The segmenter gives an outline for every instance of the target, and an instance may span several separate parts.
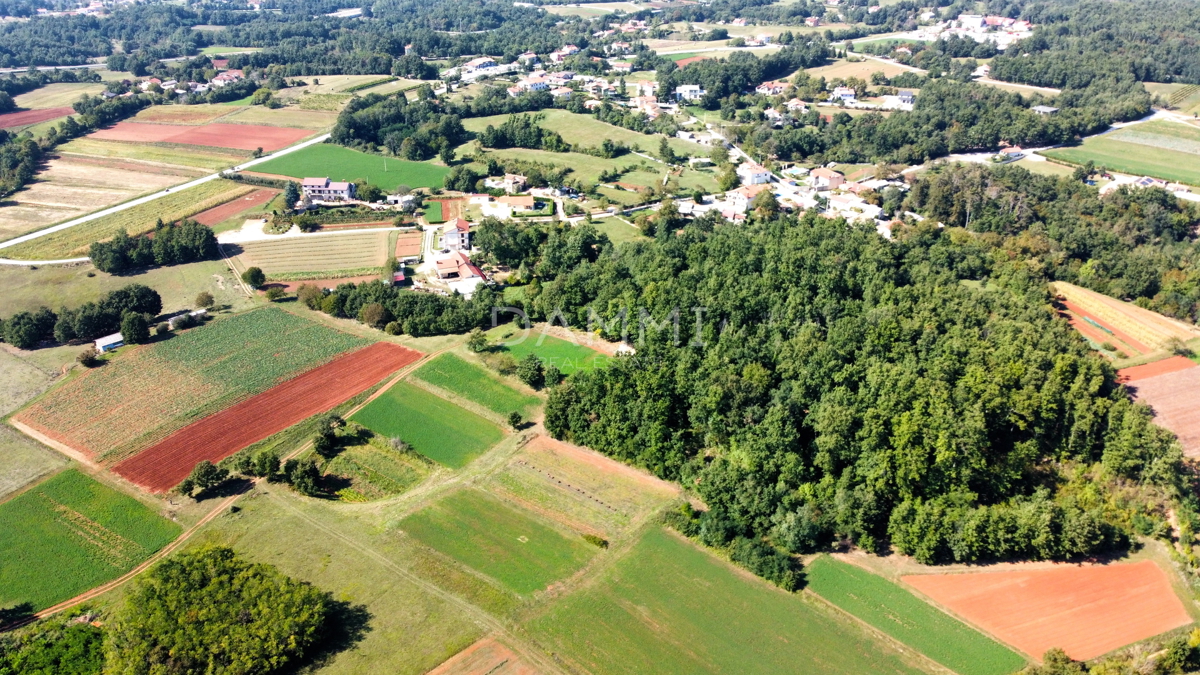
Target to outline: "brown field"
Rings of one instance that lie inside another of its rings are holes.
[[[815,77],[824,77],[829,80],[855,77],[869,81],[872,73],[877,72],[882,72],[889,77],[910,71],[906,68],[896,64],[864,59],[863,61],[855,62],[840,60],[826,66],[808,69],[809,74]]]
[[[95,132],[88,137],[104,140],[177,144],[250,150],[260,147],[265,151],[274,151],[290,145],[310,135],[307,130],[263,126],[232,124],[210,124],[199,126],[189,126],[120,122],[112,127]]]
[[[61,108],[69,107],[85,94],[92,95],[98,95],[106,88],[100,83],[53,83],[14,97],[14,101],[18,107],[29,109]]]
[[[71,107],[28,110],[0,114],[0,129],[6,129],[26,126],[66,116],[75,112]]]
[[[1127,356],[1138,357],[1152,354],[1156,350],[1144,344],[1122,331],[1099,318],[1095,314],[1084,309],[1078,305],[1065,300],[1059,300],[1064,310],[1059,313],[1066,318],[1073,328],[1085,337],[1097,343],[1111,343]],[[1092,322],[1100,324],[1103,328],[1098,327]]]
[[[123,202],[140,195],[184,182],[202,174],[182,167],[168,167],[74,156],[60,156],[49,160],[34,182],[11,197],[11,201],[0,208],[0,239],[8,239],[109,206]]]
[[[195,215],[192,219],[204,225],[212,226],[238,214],[270,201],[280,191],[271,189],[258,189],[246,195],[216,207],[207,210]]]
[[[238,112],[239,108],[231,106],[218,104],[200,104],[198,105],[155,105],[140,111],[134,118],[134,122],[182,125],[200,125],[209,123],[219,118]]]
[[[1200,368],[1193,367],[1138,380],[1129,386],[1136,401],[1148,403],[1155,412],[1155,423],[1173,432],[1178,437],[1186,455],[1200,458]]]
[[[1162,315],[1075,285],[1063,282],[1055,282],[1051,285],[1055,293],[1079,310],[1113,330],[1125,334],[1134,341],[1152,350],[1163,350],[1169,338],[1176,337],[1184,341],[1200,337],[1200,329]]]
[[[489,637],[476,642],[427,673],[427,675],[539,675],[539,671],[522,660],[520,656],[504,645]]]
[[[1183,356],[1173,356],[1162,360],[1118,370],[1118,382],[1127,383],[1150,378],[1196,367],[1197,363]]]
[[[260,106],[244,108],[222,120],[224,123],[275,126],[314,130],[328,130],[335,124],[337,117],[337,112],[314,110],[306,110],[294,107],[288,107],[274,110]]]
[[[398,259],[420,255],[422,246],[423,233],[419,231],[417,232],[401,232],[397,238],[394,256]]]
[[[1091,659],[1127,645],[1193,623],[1173,589],[1166,573],[1151,560],[1128,564],[1084,565],[1066,564],[1030,569],[953,574],[905,575],[902,580],[952,612],[1034,658],[1040,658],[1048,649],[1060,647],[1076,660]]]

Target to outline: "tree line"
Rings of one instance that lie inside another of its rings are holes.
[[[141,284],[132,284],[111,292],[94,302],[87,302],[73,309],[62,308],[56,313],[45,307],[33,312],[20,312],[0,322],[0,334],[5,342],[21,349],[33,349],[46,340],[54,340],[63,343],[79,340],[91,340],[114,333],[121,329],[123,319],[129,315],[149,315],[152,319],[162,311],[161,296],[155,291]]]

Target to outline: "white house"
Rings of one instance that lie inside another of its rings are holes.
[[[681,85],[677,86],[674,93],[676,100],[696,101],[704,96],[706,92],[698,85]]]
[[[852,104],[856,102],[856,92],[852,87],[837,86],[830,95],[829,101],[837,103]]]
[[[309,177],[302,180],[301,189],[304,196],[310,199],[323,201],[336,200],[346,200],[355,198],[356,192],[356,187],[354,183],[346,182],[332,182],[329,177],[315,178]]]
[[[492,57],[485,56],[476,58],[462,64],[461,69],[463,73],[469,74],[481,69],[494,68],[498,65]]]
[[[768,185],[760,184],[754,185],[747,185],[728,192],[726,194],[726,202],[732,210],[738,213],[746,213],[749,209],[752,202],[760,193],[771,190]]]
[[[787,88],[788,84],[786,81],[774,81],[772,82],[766,82],[757,86],[755,90],[758,94],[770,96],[774,96],[782,93]]]
[[[124,346],[123,336],[119,333],[115,333],[110,335],[99,338],[95,341],[95,347],[99,352],[103,353],[114,350],[119,347]]]
[[[462,251],[454,250],[449,255],[433,261],[438,278],[447,282],[451,289],[457,291],[465,297],[470,298],[477,286],[487,280],[479,268],[472,264],[469,259]]]
[[[844,175],[836,171],[827,168],[821,167],[810,172],[810,185],[819,190],[828,190],[836,188],[842,185],[845,181]]]
[[[441,232],[442,242],[442,248],[458,251],[470,251],[470,223],[462,218],[455,218],[444,225]]]
[[[771,174],[765,167],[753,162],[746,162],[739,165],[736,170],[737,175],[740,177],[744,185],[756,185],[768,183],[771,179]]]
[[[807,113],[807,106],[805,102],[797,98],[793,98],[786,103],[785,105],[788,111],[793,113],[800,114]]]

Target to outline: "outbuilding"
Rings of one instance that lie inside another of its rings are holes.
[[[118,332],[95,340],[95,347],[99,352],[104,353],[114,350],[125,345],[122,334]]]

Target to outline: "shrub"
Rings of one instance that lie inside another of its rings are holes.
[[[466,345],[472,352],[480,353],[487,349],[488,345],[487,338],[481,330],[476,328],[469,333]]]
[[[78,362],[85,367],[90,368],[94,367],[100,364],[99,353],[97,349],[93,346],[89,346],[79,353],[77,357]]]
[[[383,328],[391,319],[390,313],[381,303],[373,302],[364,305],[360,310],[359,315],[359,321],[366,325],[379,329]]]
[[[270,302],[275,302],[286,297],[287,293],[282,287],[274,286],[266,291],[265,296]]]
[[[324,291],[316,286],[311,284],[301,284],[297,290],[297,299],[310,309],[317,310],[321,309],[321,303],[324,298]]]
[[[545,386],[553,386],[559,384],[563,378],[561,371],[555,365],[549,365],[544,367],[544,382]]]
[[[545,374],[542,362],[536,354],[529,354],[519,362],[516,372],[519,379],[529,386],[535,389],[540,389],[545,383]]]
[[[515,358],[507,353],[500,353],[498,354],[485,354],[483,358],[484,363],[495,370],[502,375],[513,375],[517,370],[518,364]]]
[[[591,534],[586,534],[582,536],[586,541],[600,548],[607,549],[609,545],[608,541],[598,536]]]
[[[241,276],[242,281],[251,287],[257,289],[266,283],[266,277],[263,271],[258,267],[249,267]]]
[[[285,481],[302,494],[309,496],[321,496],[320,480],[321,474],[313,459],[305,458],[303,459],[289,459],[283,467],[283,473]]]
[[[519,412],[513,411],[508,416],[507,420],[510,427],[515,430],[520,428],[523,423],[523,417]]]
[[[155,334],[159,336],[164,336],[171,332],[171,328],[167,322],[160,322],[155,329]]]
[[[191,497],[197,489],[200,494],[219,485],[227,479],[229,474],[228,470],[217,466],[207,460],[203,460],[194,467],[189,476],[176,489],[184,496]]]
[[[197,308],[210,309],[215,303],[213,295],[207,291],[202,291],[195,298],[194,304]]]
[[[411,451],[411,446],[404,440],[398,437],[392,437],[389,441],[390,446],[395,450],[399,452],[406,453]]]
[[[384,327],[384,332],[389,335],[398,335],[402,333],[402,327],[400,323],[396,321],[391,321]]]

